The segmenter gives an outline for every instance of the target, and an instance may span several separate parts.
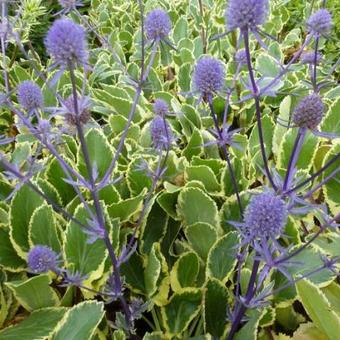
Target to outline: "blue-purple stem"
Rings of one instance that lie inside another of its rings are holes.
[[[237,184],[236,179],[231,162],[230,160],[228,151],[224,142],[223,141],[223,137],[222,132],[219,126],[216,114],[214,110],[213,105],[212,98],[209,98],[208,101],[211,112],[215,127],[216,131],[218,134],[219,141],[223,143],[221,146],[224,154],[224,156],[227,162],[228,170],[230,174],[232,184],[234,192],[235,192],[240,212],[240,215],[243,216],[243,210],[241,201]]]
[[[298,159],[303,143],[306,133],[306,128],[299,128],[298,131],[293,148],[289,161],[285,178],[283,186],[283,192],[285,192],[290,185],[293,178],[295,174],[295,169]]]
[[[116,256],[111,242],[109,236],[109,234],[105,226],[105,220],[101,205],[99,199],[97,188],[93,176],[93,166],[92,166],[85,138],[82,125],[79,118],[80,116],[78,105],[78,101],[75,77],[74,73],[74,69],[72,63],[69,63],[69,68],[72,87],[74,108],[76,115],[76,126],[79,139],[88,175],[89,179],[90,188],[90,192],[93,199],[95,211],[96,211],[97,220],[99,227],[103,232],[104,236],[103,240],[108,251],[113,267],[113,273],[115,284],[117,291],[122,292],[122,281],[120,275],[117,257]],[[126,301],[122,293],[119,297],[120,302],[122,306],[127,324],[130,325],[131,321],[131,313],[128,306]]]
[[[275,191],[278,190],[272,178],[269,168],[266,153],[263,135],[262,123],[261,118],[261,114],[259,98],[260,93],[255,80],[250,53],[249,40],[249,32],[247,28],[241,32],[243,33],[246,55],[248,70],[252,88],[252,91],[255,103],[256,115],[258,129],[259,139],[262,157],[264,165],[264,169],[267,177],[271,185]]]

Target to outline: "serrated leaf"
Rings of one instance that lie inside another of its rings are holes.
[[[240,240],[237,232],[229,232],[229,233],[218,239],[210,250],[208,256],[207,263],[206,276],[210,278],[210,277],[215,278],[219,280],[224,283],[226,283],[236,263]]]
[[[23,307],[29,311],[31,311],[42,308],[49,307],[57,306],[59,303],[59,299],[57,293],[48,285],[52,282],[48,274],[43,274],[38,276],[35,276],[24,281],[17,281],[7,282],[6,284],[12,291],[17,299]]]
[[[57,340],[62,340],[66,339],[71,340],[87,339],[91,339],[99,323],[104,315],[104,306],[102,302],[92,301],[85,301],[69,309],[57,326],[50,339]]]
[[[179,195],[178,200],[178,205],[177,209],[180,216],[181,215],[186,225],[190,225],[194,224],[198,222],[204,222],[212,225],[217,229],[219,225],[218,213],[216,203],[206,194],[200,189],[191,187],[182,189]]]
[[[321,124],[321,126],[320,130],[323,132],[331,133],[340,136],[340,122],[339,118],[340,106],[340,98],[338,98],[330,107],[323,120]]]
[[[221,189],[220,185],[217,180],[215,175],[209,167],[202,165],[200,166],[190,166],[186,167],[185,174],[185,179],[188,183],[188,181],[197,180],[202,182],[206,190],[211,193],[215,193],[220,191]]]
[[[340,318],[332,309],[329,302],[326,297],[319,288],[307,279],[303,279],[296,284],[297,291],[303,305],[306,311],[315,324],[321,331],[327,335],[330,340],[336,340],[339,338],[340,330]]]
[[[203,145],[204,143],[203,138],[200,132],[196,127],[193,131],[188,143],[184,149],[182,154],[189,160],[190,160],[195,156],[200,156],[203,152]]]
[[[256,340],[257,338],[257,330],[260,320],[265,312],[265,310],[258,310],[252,309],[254,310],[250,310],[247,314],[247,316],[249,319],[246,323],[241,329],[241,330],[237,332],[234,338],[236,340],[245,340],[243,339]]]

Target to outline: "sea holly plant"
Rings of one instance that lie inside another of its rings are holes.
[[[26,0],[22,2],[1,1],[0,41],[1,45],[0,116],[0,339],[19,338],[188,339],[192,338],[235,339],[297,338],[302,334],[315,338],[338,339],[340,321],[338,276],[340,256],[339,215],[340,152],[339,141],[339,88],[336,83],[338,65],[335,33],[339,28],[334,1],[182,1],[180,5],[158,1],[57,1]]]

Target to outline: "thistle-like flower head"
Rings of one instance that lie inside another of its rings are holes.
[[[42,245],[37,245],[31,249],[28,254],[27,257],[28,266],[33,273],[42,273],[50,271],[56,271],[58,267],[58,256],[53,250],[46,246]]]
[[[237,51],[235,55],[235,60],[237,64],[243,65],[247,63],[247,60],[246,53],[245,49],[241,49]]]
[[[321,121],[323,117],[324,109],[324,105],[319,95],[315,93],[310,95],[303,98],[297,105],[294,111],[293,116],[293,121],[295,125],[301,128],[308,128],[314,130],[318,126]]]
[[[332,19],[331,15],[329,11],[325,9],[321,9],[312,14],[307,21],[307,27],[310,33],[317,36],[323,35],[327,34],[330,30],[332,26]]]
[[[65,119],[68,124],[75,126],[77,121],[77,115],[75,110],[73,94],[67,98],[61,103],[61,107],[57,109],[57,113],[64,116]],[[78,96],[77,99],[79,117],[78,117],[81,124],[86,124],[91,117],[91,112],[90,110],[91,106],[91,102],[89,97],[85,96]]]
[[[302,53],[300,59],[302,64],[314,64],[315,54],[315,52],[313,51],[306,51]],[[322,54],[319,52],[317,52],[317,54],[316,63],[319,64],[322,59]]]
[[[153,105],[153,110],[156,115],[163,116],[163,117],[167,115],[169,112],[169,107],[167,103],[164,100],[160,99],[156,99]]]
[[[32,81],[28,80],[27,80],[20,83],[17,88],[17,93],[18,101],[21,107],[26,110],[29,111],[43,107],[43,96],[42,92],[40,88],[37,84]]]
[[[230,32],[231,31],[238,28],[243,29],[249,28],[250,29],[254,29],[256,26],[264,24],[267,18],[269,11],[269,0],[229,0],[225,13],[225,17],[227,28]]]
[[[255,238],[269,238],[274,239],[280,236],[284,229],[287,219],[288,213],[286,203],[278,196],[273,192],[267,191],[252,197],[245,211],[244,218],[244,225],[247,234]]]
[[[205,98],[210,97],[218,92],[223,88],[224,82],[224,68],[222,62],[214,58],[207,56],[200,59],[196,64],[194,69],[193,78],[193,82],[195,90],[199,91],[202,97]]]
[[[148,13],[146,17],[145,22],[145,27],[147,38],[150,40],[162,39],[166,38],[169,34],[171,30],[171,21],[169,15],[162,9],[155,9]]]
[[[162,117],[158,115],[153,118],[153,119],[150,126],[150,130],[152,141],[153,146],[158,150],[168,150],[173,140],[173,137],[171,129],[167,121]]]
[[[62,18],[55,21],[49,30],[45,39],[45,44],[47,51],[57,64],[64,66],[68,66],[69,63],[83,65],[88,61],[88,52],[85,31],[83,27],[66,18]]]

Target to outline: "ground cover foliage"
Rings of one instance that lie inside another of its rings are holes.
[[[339,277],[340,239],[338,225],[340,218],[340,88],[337,82],[339,74],[339,5],[337,1],[276,0],[266,1],[205,0],[139,1],[132,0],[52,1],[35,0],[11,1],[2,0],[0,28],[1,55],[0,110],[0,339],[260,339],[337,339],[340,331],[340,298]]]

